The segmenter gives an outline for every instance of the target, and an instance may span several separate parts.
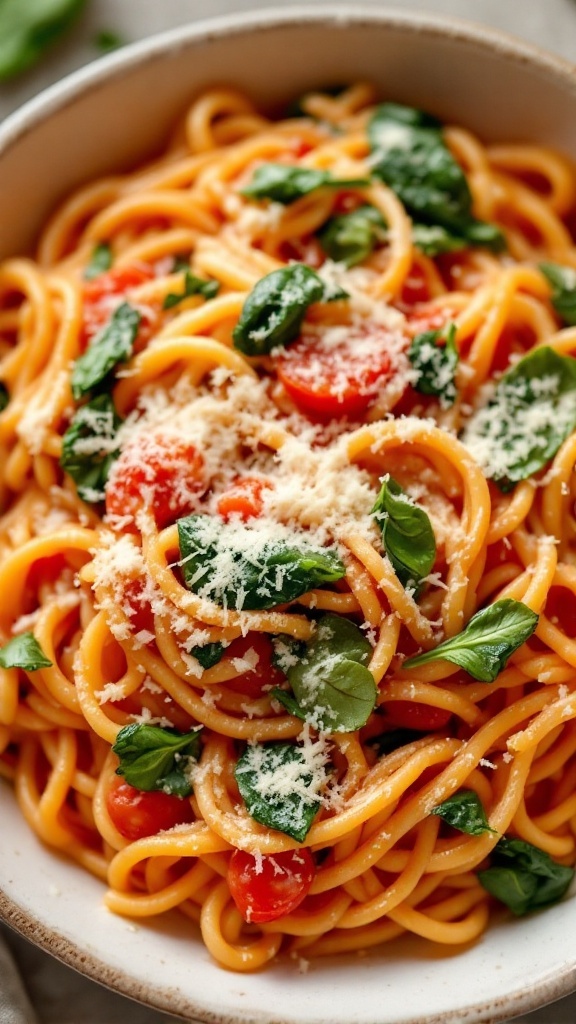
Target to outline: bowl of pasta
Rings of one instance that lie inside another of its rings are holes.
[[[233,1024],[423,1024],[503,1020],[575,989],[576,959],[565,943],[576,919],[572,893],[576,850],[576,171],[576,78],[571,66],[520,43],[473,26],[377,10],[305,8],[239,16],[191,25],[113,54],[54,86],[0,126],[0,776],[4,834],[0,852],[0,910],[4,919],[65,962],[126,995],[189,1020]]]

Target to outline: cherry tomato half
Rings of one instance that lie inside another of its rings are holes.
[[[391,337],[390,332],[376,323],[368,327],[346,326],[327,329],[324,333],[303,335],[279,355],[277,361],[278,377],[290,397],[303,412],[322,421],[345,416],[359,417],[375,399],[380,388],[391,375],[390,349]]]
[[[237,516],[244,521],[260,516],[263,508],[262,492],[266,489],[270,489],[272,485],[266,480],[256,477],[245,476],[237,478],[226,492],[222,494],[217,503],[217,512],[227,521],[233,516]]]
[[[147,264],[142,263],[112,269],[85,283],[83,298],[83,340],[86,345],[91,339],[107,322],[115,309],[130,290],[154,278],[155,274],[154,269]],[[147,307],[139,309],[142,317],[139,333],[140,340],[149,335],[152,325],[152,311]]]
[[[254,666],[229,681],[228,685],[250,697],[257,699],[263,695],[263,686],[268,688],[281,685],[285,680],[285,676],[273,663],[273,657],[274,649],[269,636],[262,632],[251,631],[246,636],[240,637],[233,641],[225,652],[225,659],[248,659]]]
[[[431,732],[446,726],[451,717],[451,713],[445,709],[408,700],[396,700],[386,702],[385,707],[387,722],[397,727],[411,729],[424,732]]]
[[[237,849],[232,853],[228,868],[228,882],[231,894],[238,909],[246,921],[256,923],[270,922],[294,911],[306,897],[314,878],[315,868],[312,856],[307,848],[285,851],[269,856],[255,857],[251,854]]]
[[[167,830],[179,824],[188,823],[194,821],[194,814],[189,801],[160,791],[143,791],[129,785],[119,776],[114,776],[106,795],[106,807],[113,824],[124,838],[133,841]]]
[[[204,474],[204,460],[194,445],[188,441],[172,434],[153,433],[138,435],[126,445],[113,467],[106,486],[106,511],[109,516],[120,517],[130,516],[134,519],[138,511],[143,507],[153,509],[157,525],[161,528],[193,510],[199,497],[206,489]]]

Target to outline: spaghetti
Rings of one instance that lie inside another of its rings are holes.
[[[135,919],[177,909],[198,924],[209,951],[225,968],[259,969],[283,950],[304,958],[369,948],[407,932],[454,947],[478,939],[499,899],[520,914],[561,899],[571,881],[576,845],[576,485],[575,254],[569,224],[576,202],[576,178],[563,157],[533,145],[484,146],[471,134],[407,107],[375,103],[371,87],[360,83],[335,95],[309,94],[292,117],[270,122],[236,91],[215,88],[196,99],[164,156],[138,171],[89,184],[62,205],[41,235],[37,260],[13,257],[0,266],[1,493],[0,552],[0,771],[13,782],[22,812],[39,837],[108,882],[108,908]]]

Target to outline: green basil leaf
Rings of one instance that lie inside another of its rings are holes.
[[[506,665],[511,656],[533,633],[540,617],[523,603],[507,598],[496,602],[475,614],[461,633],[445,641],[433,650],[422,653],[405,661],[403,668],[408,669],[441,659],[445,659],[463,668],[478,681],[493,682]]]
[[[0,381],[0,413],[4,410],[8,404],[10,399],[8,390],[4,384]]]
[[[502,490],[507,490],[515,483],[531,476],[543,468],[554,456],[563,442],[576,427],[576,359],[570,356],[562,356],[549,346],[539,346],[531,351],[501,377],[488,404],[477,411],[467,424],[460,438],[487,475],[496,481]]]
[[[520,916],[558,902],[566,893],[574,877],[574,869],[557,863],[545,852],[529,843],[519,839],[503,837],[492,851],[491,867],[477,873],[481,884],[488,892],[506,905],[515,915]]]
[[[455,377],[459,359],[459,353],[455,342],[456,328],[453,323],[444,328],[423,332],[414,337],[408,351],[408,358],[419,376],[412,386],[420,393],[439,397],[443,409],[453,404],[457,396]]]
[[[562,266],[551,262],[544,262],[540,264],[540,269],[552,287],[551,302],[555,310],[564,323],[571,326],[576,325],[576,270],[571,267]]]
[[[475,836],[481,835],[487,832],[496,832],[489,826],[483,806],[476,792],[472,790],[463,789],[459,791],[433,809],[431,813],[442,818],[446,823],[464,833]]]
[[[366,186],[371,182],[367,178],[349,179],[337,179],[329,171],[313,169],[300,166],[269,162],[261,165],[255,170],[252,180],[240,193],[252,199],[268,199],[287,205],[292,203],[318,189],[325,186],[346,188]]]
[[[51,667],[53,663],[45,656],[39,643],[31,632],[27,632],[15,636],[0,648],[0,666],[6,669],[18,667],[29,671],[34,671],[41,668]]]
[[[111,396],[107,394],[98,396],[76,412],[63,437],[60,465],[74,480],[79,495],[82,500],[92,503],[102,501],[105,496],[105,486],[112,466],[119,454],[117,443],[117,433],[122,421],[116,412]]]
[[[285,670],[293,691],[297,706],[311,724],[328,732],[349,732],[361,728],[367,721],[375,706],[377,691],[373,676],[366,666],[372,654],[372,647],[360,629],[349,620],[335,614],[324,614],[318,621],[315,634],[306,645],[300,661]],[[290,709],[284,700],[278,697],[285,706]]]
[[[318,238],[325,253],[335,262],[341,262],[351,267],[360,263],[373,251],[379,241],[384,241],[386,237],[386,224],[379,210],[375,206],[363,205],[353,211],[330,218],[318,234]]]
[[[205,671],[220,662],[224,653],[225,648],[223,644],[219,642],[215,642],[192,647],[189,654],[195,658]]]
[[[303,720],[306,720],[306,714],[300,707],[296,699],[288,692],[277,687],[274,687],[271,691],[271,696],[277,700],[290,714]]]
[[[438,224],[430,224],[414,223],[412,229],[412,243],[427,256],[432,257],[445,253],[457,252],[469,247],[469,240]]]
[[[234,347],[251,356],[260,356],[268,353],[276,347],[287,345],[299,335],[302,322],[309,306],[326,298],[326,287],[321,278],[310,268],[303,264],[296,263],[272,272],[259,280],[245,301],[238,323],[233,332]]]
[[[140,312],[124,301],[116,309],[108,321],[93,339],[88,349],[75,361],[72,372],[71,383],[74,398],[78,400],[102,384],[118,364],[130,358],[137,335],[141,317]]]
[[[85,0],[0,0],[0,80],[6,80],[19,74],[35,64],[58,38],[68,30],[79,15],[85,5]]]
[[[182,293],[169,293],[165,296],[162,308],[167,309],[171,308],[178,304],[188,297],[195,295],[200,295],[206,299],[212,298],[216,296],[220,288],[219,282],[215,280],[205,280],[193,274],[187,269],[184,275],[184,284]]]
[[[200,749],[200,738],[198,729],[185,734],[178,731],[145,724],[133,724],[120,729],[112,749],[121,761],[115,773],[124,777],[127,783],[138,789],[145,791],[161,790],[182,797],[188,796],[193,791],[189,776],[190,762],[197,761]]]
[[[241,795],[252,818],[265,826],[282,832],[299,842],[303,842],[321,805],[319,794],[329,780],[325,767],[325,756],[319,751],[314,769],[300,747],[289,743],[274,743],[267,746],[259,744],[249,745],[235,767],[235,775]]]
[[[315,587],[342,578],[346,569],[333,548],[313,548],[286,529],[286,540],[266,540],[257,530],[238,524],[229,524],[205,515],[191,515],[177,521],[183,577],[187,586],[192,592],[223,607],[244,610],[268,609],[294,600]]]
[[[108,243],[99,243],[93,249],[89,263],[86,265],[83,276],[85,280],[92,280],[111,268],[113,260],[112,257],[112,249]]]
[[[434,564],[436,553],[436,544],[431,522],[426,512],[417,506],[413,502],[396,481],[388,476],[383,479],[381,489],[372,511],[382,530],[382,540],[387,554],[397,575],[404,587],[411,585],[417,588],[423,579],[428,576]]]
[[[444,142],[441,123],[435,118],[421,111],[396,104],[387,103],[378,107],[368,124],[368,136],[375,159],[371,170],[394,191],[417,222],[440,225],[474,245],[502,248],[505,240],[497,227],[477,221],[472,214],[472,198],[465,174]]]

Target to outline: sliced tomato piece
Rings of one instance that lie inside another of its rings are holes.
[[[318,333],[305,333],[278,356],[276,365],[278,376],[286,391],[298,407],[308,415],[321,421],[347,416],[353,418],[361,416],[377,396],[379,390],[392,375],[390,349],[398,347],[397,337],[380,325],[372,323],[365,326],[350,325],[330,328]]]
[[[234,640],[226,650],[224,655],[227,660],[235,659],[246,662],[247,668],[226,684],[250,697],[257,699],[263,695],[264,687],[268,689],[275,686],[280,686],[285,680],[285,675],[273,663],[274,647],[268,634],[252,631]]]
[[[106,512],[109,517],[129,517],[134,522],[137,512],[143,508],[153,510],[157,525],[161,528],[193,510],[207,486],[204,470],[204,460],[194,444],[171,433],[156,432],[149,434],[140,434],[127,444],[114,464],[106,486]]]
[[[431,732],[445,727],[452,717],[451,713],[445,709],[408,700],[396,700],[385,702],[386,722],[397,727],[410,729],[425,732]]]
[[[130,290],[154,278],[155,272],[153,267],[144,263],[140,263],[112,269],[85,283],[83,299],[84,300],[82,336],[85,345],[102,329],[118,305],[125,299],[129,301]],[[155,321],[152,309],[138,306],[141,318],[138,340],[143,341],[151,334]]]
[[[217,509],[218,513],[227,521],[235,515],[244,521],[261,516],[264,502],[262,495],[264,490],[272,488],[272,483],[262,478],[246,476],[236,478],[229,489],[218,498]]]
[[[160,791],[143,791],[129,785],[119,776],[114,776],[106,794],[106,808],[113,823],[122,836],[131,841],[157,834],[180,824],[192,822],[194,818],[193,810],[188,800]]]
[[[238,909],[247,922],[260,923],[270,922],[294,911],[306,897],[312,883],[315,872],[314,860],[307,848],[285,851],[270,856],[257,857],[242,850],[234,850],[230,858],[227,877],[231,894]]]

